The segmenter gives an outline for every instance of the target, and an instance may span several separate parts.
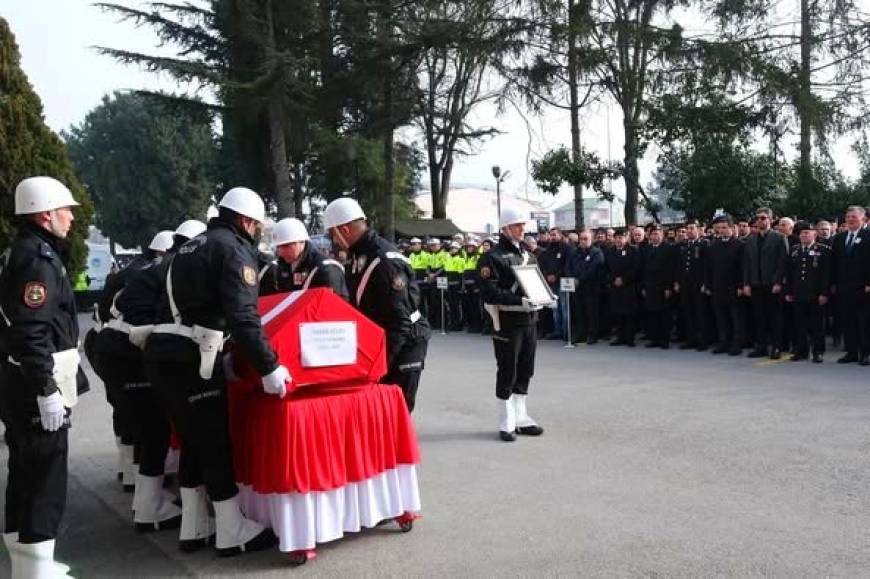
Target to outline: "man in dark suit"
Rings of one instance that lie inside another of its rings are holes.
[[[786,236],[771,228],[773,214],[770,209],[762,208],[755,213],[758,232],[750,236],[746,243],[743,259],[743,270],[744,294],[751,298],[753,310],[753,318],[756,324],[756,337],[755,348],[748,356],[755,358],[769,355],[771,359],[779,359],[782,327],[782,286],[784,281],[788,254],[788,242]]]
[[[812,340],[812,354],[814,363],[822,363],[825,349],[824,318],[824,307],[828,302],[830,282],[830,251],[828,247],[816,241],[816,232],[809,223],[799,223],[795,228],[800,243],[791,248],[788,265],[785,298],[792,305],[794,320],[794,339],[795,348],[791,361],[807,360],[810,349],[808,337]]]
[[[668,349],[670,344],[671,322],[670,300],[673,294],[675,257],[674,246],[664,243],[664,233],[661,226],[653,223],[650,227],[649,236],[649,244],[641,250],[643,267],[642,278],[642,291],[644,310],[647,314],[648,334],[650,342],[646,347]]]
[[[600,315],[600,300],[601,286],[605,273],[605,266],[604,255],[601,249],[592,244],[592,236],[589,230],[580,231],[578,248],[568,258],[566,268],[567,277],[574,277],[577,281],[577,290],[574,294],[574,313],[577,324],[573,327],[577,328],[575,340],[591,345],[597,343]]]
[[[845,355],[838,359],[838,363],[847,363],[858,362],[862,365],[870,365],[870,336],[868,304],[870,289],[870,265],[870,231],[864,225],[865,209],[858,206],[848,207],[845,221],[846,229],[835,236],[832,243],[833,265],[832,278],[833,282],[832,291],[836,293],[840,327],[843,331]]]
[[[719,215],[712,221],[716,237],[707,249],[704,262],[705,266],[704,291],[711,299],[715,317],[718,336],[718,343],[713,351],[714,355],[728,353],[733,356],[741,354],[744,341],[745,323],[744,309],[740,299],[743,293],[742,280],[742,262],[745,243],[734,237],[730,217],[726,215]]]

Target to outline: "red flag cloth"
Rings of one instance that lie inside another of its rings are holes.
[[[249,384],[236,382],[228,385],[230,420],[236,478],[239,483],[249,485],[258,493],[303,493],[332,490],[353,482],[360,482],[401,465],[419,464],[420,455],[413,423],[400,389],[396,386],[373,384],[338,386],[326,389],[301,389],[282,399],[268,395]]]

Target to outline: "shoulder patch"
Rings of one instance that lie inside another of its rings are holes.
[[[481,278],[486,279],[490,278],[492,274],[492,272],[489,266],[482,266],[480,269],[480,274]]]
[[[248,265],[244,265],[242,269],[242,275],[243,279],[247,285],[252,286],[256,286],[258,281],[258,277],[257,272],[253,267]]]
[[[24,301],[26,306],[34,309],[42,307],[44,305],[47,298],[47,288],[45,284],[40,282],[29,282],[25,285],[24,292]]]
[[[406,286],[406,282],[402,275],[395,275],[392,279],[391,285],[394,291],[400,291],[404,290]]]

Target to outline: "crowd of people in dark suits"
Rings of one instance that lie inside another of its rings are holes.
[[[720,212],[707,223],[693,221],[666,228],[659,224],[615,229],[600,229],[565,233],[556,227],[525,239],[526,247],[534,253],[547,282],[560,298],[558,306],[544,311],[539,323],[539,334],[542,338],[594,344],[606,339],[614,346],[634,347],[642,337],[647,347],[667,349],[677,342],[680,348],[737,356],[748,350],[748,357],[778,359],[787,354],[794,361],[809,360],[821,364],[827,344],[844,349],[837,362],[870,365],[870,236],[865,207],[848,207],[841,220],[810,222],[775,216],[769,208],[759,208],[751,219],[739,220]],[[479,316],[475,289],[478,279],[471,260],[461,272],[461,282],[448,288],[463,297],[447,301],[448,328],[487,333],[487,316]],[[417,272],[429,298],[429,318],[441,316],[440,296],[433,274],[427,268]],[[487,240],[463,246],[460,239],[453,244],[453,255],[486,252]],[[413,262],[423,263],[421,244],[405,247]],[[561,279],[573,277],[575,292],[561,292]]]

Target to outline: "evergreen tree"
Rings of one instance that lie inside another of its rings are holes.
[[[84,241],[87,237],[88,227],[93,211],[91,201],[78,181],[64,145],[58,136],[52,132],[44,122],[41,102],[20,66],[20,55],[13,35],[5,19],[0,18],[0,247],[7,247],[14,236],[16,221],[14,215],[14,192],[18,183],[26,177],[42,175],[56,178],[67,186],[81,206],[75,210],[75,221],[69,237],[69,243],[63,254],[69,270],[73,276],[84,267],[87,251]]]

